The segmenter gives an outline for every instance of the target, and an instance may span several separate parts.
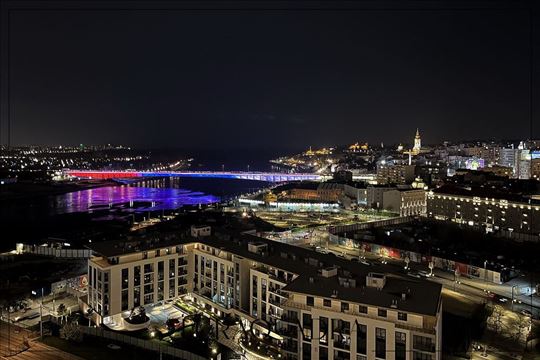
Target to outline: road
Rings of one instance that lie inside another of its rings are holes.
[[[494,301],[507,309],[518,312],[524,310],[531,311],[536,319],[540,318],[540,297],[517,294],[514,288],[514,295],[515,303],[512,304],[512,290],[518,282],[524,283],[521,278],[515,279],[508,283],[502,284],[489,283],[478,279],[472,279],[461,276],[455,282],[455,274],[439,269],[433,269],[434,276],[427,278],[431,281],[435,281],[441,284],[446,288],[471,297],[478,301],[487,302]],[[360,256],[359,251],[328,242],[328,236],[320,233],[310,240],[312,244],[326,248],[335,254],[345,255],[346,259]],[[395,272],[404,272],[404,261],[386,258],[387,265],[393,268]],[[426,265],[411,262],[409,266],[412,272],[424,271],[429,273],[430,271]],[[376,262],[381,260],[380,256],[365,253],[363,256],[368,260],[372,262]],[[508,300],[505,302],[501,302],[492,298],[494,293],[495,294]]]
[[[38,342],[36,338],[39,334],[33,333],[20,327],[0,321],[0,359],[5,360],[9,359],[12,360],[82,360],[81,358]]]

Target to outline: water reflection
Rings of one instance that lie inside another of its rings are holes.
[[[182,189],[162,187],[143,187],[139,186],[143,184],[136,184],[138,186],[129,185],[110,187],[104,187],[79,191],[53,197],[51,200],[50,215],[98,210],[113,209],[121,209],[129,211],[147,211],[176,209],[186,205],[208,204],[218,202],[220,199],[212,195],[207,195],[202,192],[198,192]],[[146,181],[146,186],[152,186]]]

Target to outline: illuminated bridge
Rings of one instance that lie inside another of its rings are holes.
[[[322,176],[314,174],[305,174],[301,173],[293,174],[254,172],[229,172],[183,171],[106,171],[84,170],[66,170],[65,174],[75,177],[93,179],[119,179],[145,177],[178,177],[203,178],[237,179],[263,181],[270,182],[282,182],[304,180],[313,180],[317,181],[322,179]]]

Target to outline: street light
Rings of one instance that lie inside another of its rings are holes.
[[[484,263],[484,277],[486,289],[487,289],[487,262],[489,261],[485,260]]]
[[[42,340],[43,336],[43,303],[44,289],[42,286],[41,290],[41,294],[40,313],[40,337]],[[33,290],[32,289],[31,293],[33,296],[37,296],[37,291]]]
[[[518,285],[513,285],[511,288],[511,302],[512,312],[514,309],[514,301],[515,303],[514,294],[514,288],[518,287]]]

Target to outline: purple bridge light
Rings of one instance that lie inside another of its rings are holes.
[[[303,173],[291,174],[276,173],[256,172],[235,172],[185,171],[110,171],[88,170],[68,170],[64,173],[75,177],[95,179],[118,179],[140,177],[179,177],[202,178],[237,179],[271,182],[283,182],[292,181],[311,180],[316,181],[321,180],[322,176],[315,174],[307,174]]]

